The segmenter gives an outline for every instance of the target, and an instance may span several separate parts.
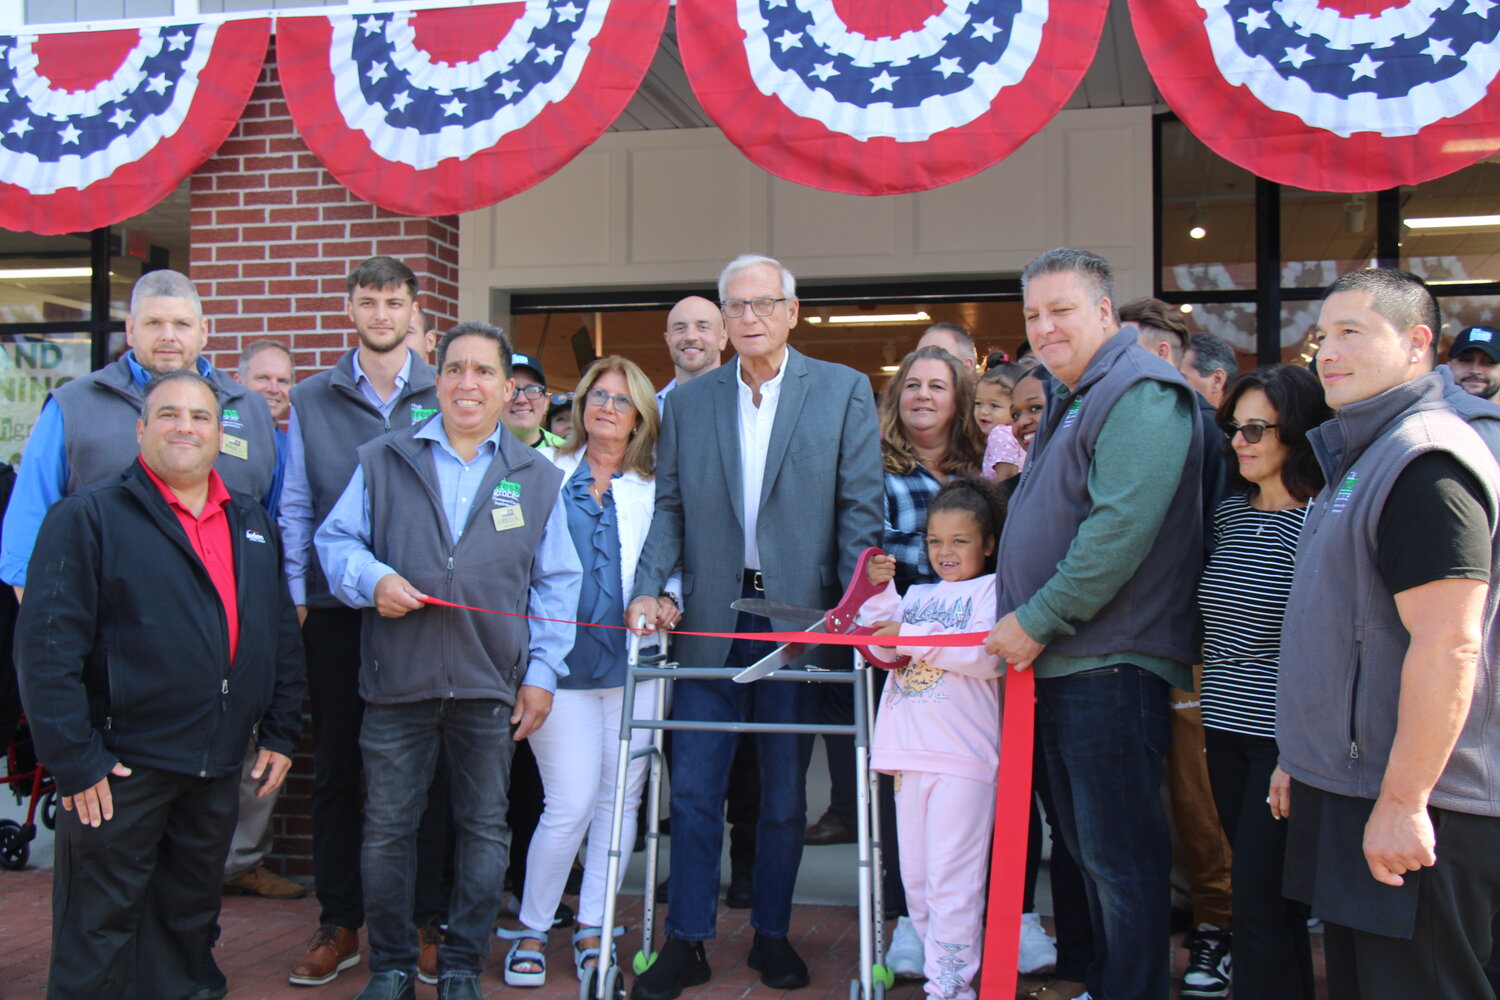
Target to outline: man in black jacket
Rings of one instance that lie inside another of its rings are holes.
[[[221,414],[212,386],[197,373],[173,372],[158,377],[147,392],[137,430],[141,453],[126,472],[57,502],[42,523],[32,561],[16,651],[24,703],[40,757],[56,777],[64,811],[58,815],[49,998],[151,997],[180,1000],[191,994],[217,906],[222,868],[233,830],[240,765],[252,730],[259,732],[256,770],[268,795],[283,782],[298,738],[305,673],[296,616],[282,572],[279,536],[268,513],[250,497],[230,493],[212,467],[221,447]]]

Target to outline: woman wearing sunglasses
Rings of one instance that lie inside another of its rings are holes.
[[[1281,625],[1292,580],[1293,560],[1310,501],[1324,484],[1306,432],[1331,416],[1316,378],[1302,366],[1281,365],[1251,370],[1230,383],[1217,415],[1232,456],[1232,494],[1218,506],[1213,519],[1214,549],[1200,581],[1199,602],[1204,624],[1204,670],[1201,696],[1210,782],[1217,810],[1233,852],[1232,952],[1236,1000],[1312,1000],[1314,992],[1306,907],[1282,897],[1281,891],[1286,825],[1271,814],[1267,792],[1276,768],[1275,711]]]
[[[547,723],[530,738],[544,785],[545,807],[528,852],[519,930],[501,933],[515,941],[506,959],[504,979],[511,986],[536,987],[546,983],[545,944],[571,868],[584,837],[588,838],[574,946],[574,966],[580,979],[597,963],[601,948],[613,935],[601,926],[626,664],[626,633],[619,629],[579,629]],[[584,571],[576,620],[588,622],[620,622],[633,589],[636,564],[650,527],[654,508],[655,452],[659,423],[653,387],[637,364],[615,355],[595,361],[584,374],[572,402],[572,428],[552,459],[563,471],[562,493],[572,538]],[[643,756],[630,763],[621,843],[632,844],[648,760]],[[634,715],[647,718],[653,708],[656,680],[636,686]],[[650,740],[649,730],[642,730],[632,738],[632,749],[642,749]],[[681,593],[676,577],[668,582],[668,593]]]

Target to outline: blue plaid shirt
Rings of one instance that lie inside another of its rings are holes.
[[[914,583],[936,583],[938,578],[931,569],[926,552],[926,518],[928,505],[942,486],[925,467],[918,465],[911,473],[901,474],[885,471],[884,476],[885,514],[883,544],[885,551],[897,560],[894,582],[898,592],[903,593]]]

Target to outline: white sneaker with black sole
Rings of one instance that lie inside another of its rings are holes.
[[[1228,996],[1232,980],[1231,933],[1207,924],[1200,924],[1196,930],[1189,933],[1186,943],[1189,950],[1188,962],[1178,995],[1185,1000],[1222,1000]]]
[[[897,921],[891,936],[890,944],[885,956],[887,965],[895,979],[924,979],[924,950],[923,943],[916,933],[910,917],[902,916]]]
[[[1020,939],[1018,954],[1018,971],[1022,974],[1031,975],[1055,970],[1057,959],[1057,951],[1055,941],[1046,931],[1038,913],[1024,913],[1021,918]]]

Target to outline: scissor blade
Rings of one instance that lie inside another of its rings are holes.
[[[801,626],[809,626],[823,621],[825,615],[824,611],[761,598],[742,598],[732,602],[731,607],[737,610],[771,619],[785,621]]]
[[[751,683],[807,656],[810,648],[808,643],[786,643],[778,647],[765,657],[743,669],[732,678],[735,683],[744,684]],[[821,622],[809,628],[806,631],[821,632],[825,630]]]

